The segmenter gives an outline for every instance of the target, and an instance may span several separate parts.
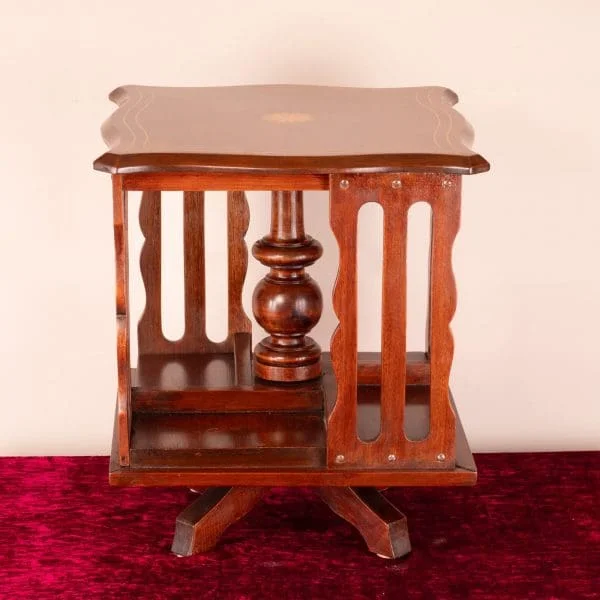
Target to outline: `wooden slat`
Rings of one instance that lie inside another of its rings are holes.
[[[406,252],[407,216],[408,204],[402,190],[397,191],[390,185],[384,184],[380,190],[380,199],[384,212],[383,243],[382,296],[381,342],[381,438],[378,443],[388,455],[400,456],[404,450],[405,442],[403,434],[406,378]]]
[[[185,192],[184,197],[184,215],[183,224],[184,246],[184,280],[185,312],[185,326],[184,335],[178,348],[178,352],[197,352],[206,351],[209,344],[206,334],[206,326],[205,247],[204,192]]]
[[[234,357],[235,379],[236,385],[241,386],[249,386],[253,384],[254,380],[252,364],[252,337],[250,332],[246,333],[234,333]]]
[[[455,416],[450,405],[449,390],[449,377],[453,358],[454,344],[450,324],[456,308],[456,289],[452,265],[452,250],[454,241],[459,229],[460,219],[461,177],[454,175],[439,177],[436,192],[431,199],[433,218],[430,277],[431,281],[430,302],[430,348],[429,353],[431,365],[431,436],[430,443],[438,449],[438,455],[444,455],[446,464],[454,464],[455,446]]]
[[[162,333],[161,301],[161,192],[145,192],[142,196],[139,217],[141,231],[144,237],[144,242],[140,255],[140,269],[146,296],[146,303],[138,324],[138,343],[139,355],[156,353],[168,351],[169,346]]]
[[[131,390],[129,315],[128,247],[127,224],[127,193],[123,189],[121,176],[113,176],[113,211],[116,266],[116,306],[118,383],[116,420],[117,426],[118,457],[119,465],[129,465],[129,454],[131,410],[130,394]]]
[[[234,191],[227,194],[228,228],[228,332],[229,336],[239,333],[251,333],[252,329],[251,322],[244,310],[242,302],[243,287],[247,271],[248,261],[248,252],[245,237],[250,221],[249,206],[244,192]]]
[[[332,336],[330,344],[332,365],[337,382],[337,399],[327,420],[327,461],[330,466],[340,464],[340,459],[352,461],[356,453],[357,439],[357,390],[358,380],[357,357],[357,240],[357,225],[358,211],[363,201],[355,192],[347,193],[339,186],[343,177],[332,176],[330,186],[330,225],[339,247],[339,265],[333,293],[333,309],[340,321]]]

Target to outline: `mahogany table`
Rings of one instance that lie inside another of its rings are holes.
[[[325,503],[359,530],[372,553],[394,559],[411,551],[405,516],[379,492],[389,486],[473,485],[476,480],[476,468],[449,389],[453,344],[450,323],[457,303],[450,255],[459,224],[462,175],[488,171],[488,162],[468,148],[473,132],[452,106],[458,101],[453,91],[439,87],[371,89],[278,85],[204,88],[120,87],[109,96],[119,107],[102,128],[109,151],[95,161],[95,168],[112,174],[115,236],[118,391],[109,483],[120,486],[184,486],[207,489],[177,517],[172,552],[183,556],[209,550],[229,525],[247,514],[268,486],[317,486]],[[357,212],[369,201],[382,205],[383,215],[383,251],[381,353],[362,353],[357,349]],[[209,340],[205,328],[204,191],[227,190],[228,231],[228,335],[221,343]],[[406,237],[408,209],[417,201],[430,203],[432,214],[427,352],[406,352]],[[321,290],[305,269],[321,257],[322,246],[304,231],[302,190],[329,190],[330,225],[339,245],[339,269],[332,303],[339,322],[327,354],[307,335],[318,321],[322,310]],[[163,336],[161,320],[161,191],[183,191],[185,333],[173,342]],[[250,213],[244,192],[251,190],[272,191],[271,230],[251,248],[254,257],[269,269],[252,296],[254,317],[270,335],[254,345],[241,297],[248,261],[245,239]],[[138,365],[131,368],[127,192],[143,191],[139,222],[145,239],[140,261],[147,303],[138,324]]]

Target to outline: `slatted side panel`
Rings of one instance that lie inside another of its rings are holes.
[[[130,429],[131,425],[131,404],[130,400],[131,390],[129,315],[128,252],[127,221],[127,193],[123,188],[121,176],[113,176],[113,215],[116,267],[116,314],[117,336],[117,358],[118,378],[116,432],[118,441],[119,463],[123,466],[129,465]]]
[[[330,184],[331,226],[340,248],[339,269],[334,291],[334,309],[340,321],[331,341],[332,362],[337,382],[337,399],[328,416],[328,466],[397,467],[431,466],[437,468],[452,468],[454,464],[455,419],[450,403],[448,384],[453,352],[453,343],[450,324],[456,305],[456,295],[451,262],[452,247],[459,225],[460,197],[460,177],[429,174],[402,174],[332,176]],[[384,211],[384,248],[381,368],[369,366],[369,373],[362,367],[360,380],[381,384],[381,406],[382,426],[380,436],[371,442],[363,442],[358,437],[356,429],[357,409],[357,290],[356,282],[357,250],[357,216],[361,205],[371,201],[380,203]],[[407,365],[406,336],[406,257],[407,215],[411,205],[421,199],[432,205],[433,223],[430,276],[429,364]],[[407,378],[414,383],[414,375],[420,369],[428,374],[421,383],[430,383],[430,433],[426,439],[413,441],[407,439],[404,432],[405,404],[405,389]]]
[[[177,354],[219,352],[233,352],[235,333],[251,333],[251,324],[242,307],[242,290],[247,268],[247,248],[244,238],[249,222],[247,201],[243,192],[229,192],[227,201],[228,211],[228,242],[229,286],[228,337],[222,342],[213,342],[206,336],[206,301],[204,223],[205,217],[204,192],[184,192],[184,222],[183,226],[184,258],[185,331],[181,339],[172,341],[165,338],[162,330],[161,307],[161,193],[157,191],[148,191],[143,193],[140,211],[140,226],[145,239],[140,256],[140,269],[146,292],[146,304],[138,325],[139,354]]]

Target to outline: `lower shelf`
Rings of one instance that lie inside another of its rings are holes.
[[[326,431],[322,414],[309,413],[184,413],[134,412],[131,445],[131,466],[125,467],[118,464],[117,445],[114,439],[109,479],[111,484],[123,486],[182,486],[197,487],[222,485],[277,486],[414,486],[473,485],[477,479],[476,468],[458,414],[456,433],[456,467],[450,470],[410,469],[329,469],[326,465]],[[406,429],[415,439],[427,434],[428,408],[426,401],[427,389],[423,386],[409,386],[407,390]],[[358,424],[361,437],[374,437],[379,414],[375,400],[377,395],[369,386],[365,386],[359,403]]]
[[[141,468],[158,467],[216,469],[260,466],[264,468],[295,467],[316,467],[325,463],[325,429],[322,416],[313,414],[255,413],[193,414],[162,414],[144,413],[134,414],[130,457],[132,466]]]

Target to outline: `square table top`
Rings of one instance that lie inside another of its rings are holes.
[[[210,171],[280,173],[313,173],[419,171],[469,174],[487,171],[490,166],[484,158],[469,148],[473,138],[472,128],[453,107],[459,99],[453,91],[442,87],[383,88],[360,88],[290,85],[261,85],[218,87],[157,87],[128,85],[115,89],[108,97],[119,106],[103,125],[102,133],[109,150],[94,162],[95,169],[112,173],[134,173],[179,171],[202,172]]]

